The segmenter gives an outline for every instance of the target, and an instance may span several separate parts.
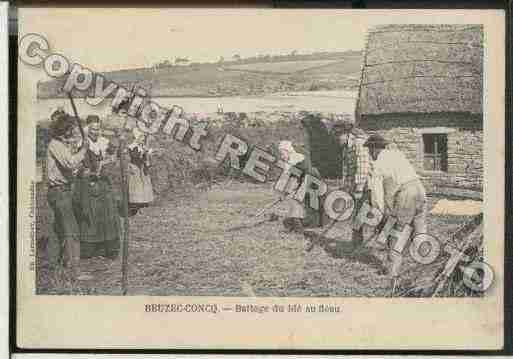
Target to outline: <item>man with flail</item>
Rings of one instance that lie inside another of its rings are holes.
[[[73,132],[75,119],[61,110],[57,110],[51,116],[50,134],[51,138],[47,151],[47,158],[48,190],[47,196],[48,202],[54,213],[54,231],[57,237],[59,252],[50,254],[50,260],[52,264],[61,263],[71,268],[75,279],[80,280],[88,280],[93,277],[80,274],[80,234],[73,207],[73,192],[72,187],[76,174],[81,168],[88,149],[88,141],[83,141],[80,149],[75,154],[72,147],[74,140]]]
[[[341,176],[342,180],[341,189],[351,195],[355,200],[357,209],[360,206],[364,196],[364,191],[366,191],[370,165],[370,160],[368,148],[364,146],[367,136],[365,132],[354,125],[354,117],[343,117],[333,125],[333,130],[339,142],[342,152],[342,171]],[[362,245],[363,239],[362,227],[358,230],[353,230],[351,239],[346,250],[352,252]]]
[[[372,193],[371,198],[372,206],[380,210],[386,218],[393,215],[397,220],[396,226],[401,228],[406,225],[411,225],[413,230],[410,236],[410,241],[416,234],[427,233],[426,218],[426,197],[425,190],[414,168],[403,153],[395,147],[389,146],[387,141],[379,135],[373,135],[364,143],[369,150],[373,162],[368,184]],[[391,249],[394,245],[389,245],[390,274],[392,278],[392,296],[398,281],[402,259],[402,254]]]

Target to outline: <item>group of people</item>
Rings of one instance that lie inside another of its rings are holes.
[[[87,126],[82,130],[83,136],[77,136],[77,119],[60,109],[52,113],[50,120],[50,139],[47,150],[48,202],[54,214],[54,228],[56,243],[50,248],[57,248],[49,256],[50,263],[71,268],[74,277],[79,280],[88,280],[93,278],[80,268],[80,259],[101,256],[114,260],[119,254],[122,223],[119,217],[124,213],[122,197],[113,190],[111,179],[105,169],[107,164],[116,162],[120,155],[128,157],[127,166],[129,198],[128,209],[129,216],[135,215],[139,209],[146,206],[153,201],[153,191],[149,172],[151,151],[146,144],[146,135],[136,128],[132,130],[132,141],[125,151],[119,151],[109,139],[101,135],[101,122],[99,116],[89,115],[86,120]]]
[[[88,116],[83,138],[77,143],[75,133],[77,120],[62,110],[57,110],[51,116],[51,139],[47,149],[48,202],[54,213],[54,227],[59,249],[50,259],[55,263],[61,263],[72,268],[77,279],[88,279],[89,275],[80,271],[80,258],[99,256],[113,259],[117,257],[120,248],[121,226],[120,215],[124,212],[120,196],[113,191],[111,180],[104,170],[106,164],[116,161],[120,155],[128,157],[128,186],[129,198],[127,211],[131,217],[154,200],[150,172],[152,150],[147,146],[147,135],[135,127],[131,128],[132,141],[124,151],[120,151],[105,137],[101,136],[101,123],[98,116]],[[426,233],[426,197],[425,190],[413,166],[395,144],[389,142],[379,135],[368,136],[364,131],[356,127],[353,120],[345,118],[334,124],[332,130],[338,140],[342,154],[342,168],[340,189],[352,195],[358,203],[367,200],[387,217],[394,216],[400,225],[413,225],[414,234]],[[314,226],[319,223],[319,214],[308,207],[295,200],[291,197],[303,179],[297,179],[296,183],[290,183],[283,198],[289,203],[289,213],[283,223],[287,230],[302,232],[304,227]],[[280,158],[289,165],[285,170],[295,167],[306,171],[304,156],[296,151],[291,141],[281,141],[278,146]],[[390,251],[390,274],[394,281],[399,277],[402,260],[402,255]],[[353,229],[349,246],[353,252],[364,242],[363,228]],[[314,167],[310,174],[320,178],[319,172]]]
[[[334,124],[331,130],[337,138],[342,152],[342,168],[340,189],[352,195],[358,205],[366,201],[383,213],[385,218],[392,216],[396,218],[398,226],[407,225],[412,225],[413,229],[412,237],[416,234],[427,232],[426,221],[426,210],[427,203],[425,189],[414,167],[396,145],[377,134],[368,136],[364,131],[355,126],[354,119],[345,117]],[[303,228],[310,225],[306,219],[305,213],[308,209],[297,201],[289,199],[289,212],[283,223],[287,230],[302,232]],[[281,141],[278,146],[281,159],[290,165],[302,168],[304,156],[296,152],[290,141]],[[389,273],[395,285],[400,274],[400,270],[403,258],[401,254],[389,250]],[[362,246],[364,240],[363,227],[357,230],[352,229],[352,237],[348,245],[350,253]],[[314,171],[312,175],[319,175]]]

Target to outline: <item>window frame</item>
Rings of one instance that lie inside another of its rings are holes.
[[[449,140],[450,134],[457,130],[453,128],[441,127],[434,127],[432,128],[423,128],[417,130],[418,142],[417,155],[417,159],[419,166],[420,172],[425,175],[435,174],[446,175],[451,173],[450,163],[447,163],[447,171],[439,170],[433,170],[425,169],[424,166],[425,153],[424,148],[425,148],[424,139],[424,135],[447,135],[447,156],[449,156]]]

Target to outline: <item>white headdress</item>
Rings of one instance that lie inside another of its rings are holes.
[[[301,154],[295,151],[291,141],[285,140],[280,142],[277,149],[287,151],[289,154],[288,164],[295,165],[300,162],[304,160],[304,155]]]
[[[133,133],[134,140],[128,147],[129,149],[133,149],[134,147],[138,147],[142,150],[145,146],[145,141],[146,133],[142,131],[136,126],[132,128],[132,135]]]
[[[134,127],[132,131],[134,137],[136,141],[139,141],[143,139],[145,135],[146,134],[137,127]]]

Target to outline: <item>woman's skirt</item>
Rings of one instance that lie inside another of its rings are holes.
[[[81,253],[81,258],[88,258],[98,256],[104,256],[110,258],[114,258],[118,256],[120,241],[120,219],[117,204],[109,182],[104,179],[94,181],[84,178],[77,180],[75,205],[77,208],[77,219],[80,231]]]

